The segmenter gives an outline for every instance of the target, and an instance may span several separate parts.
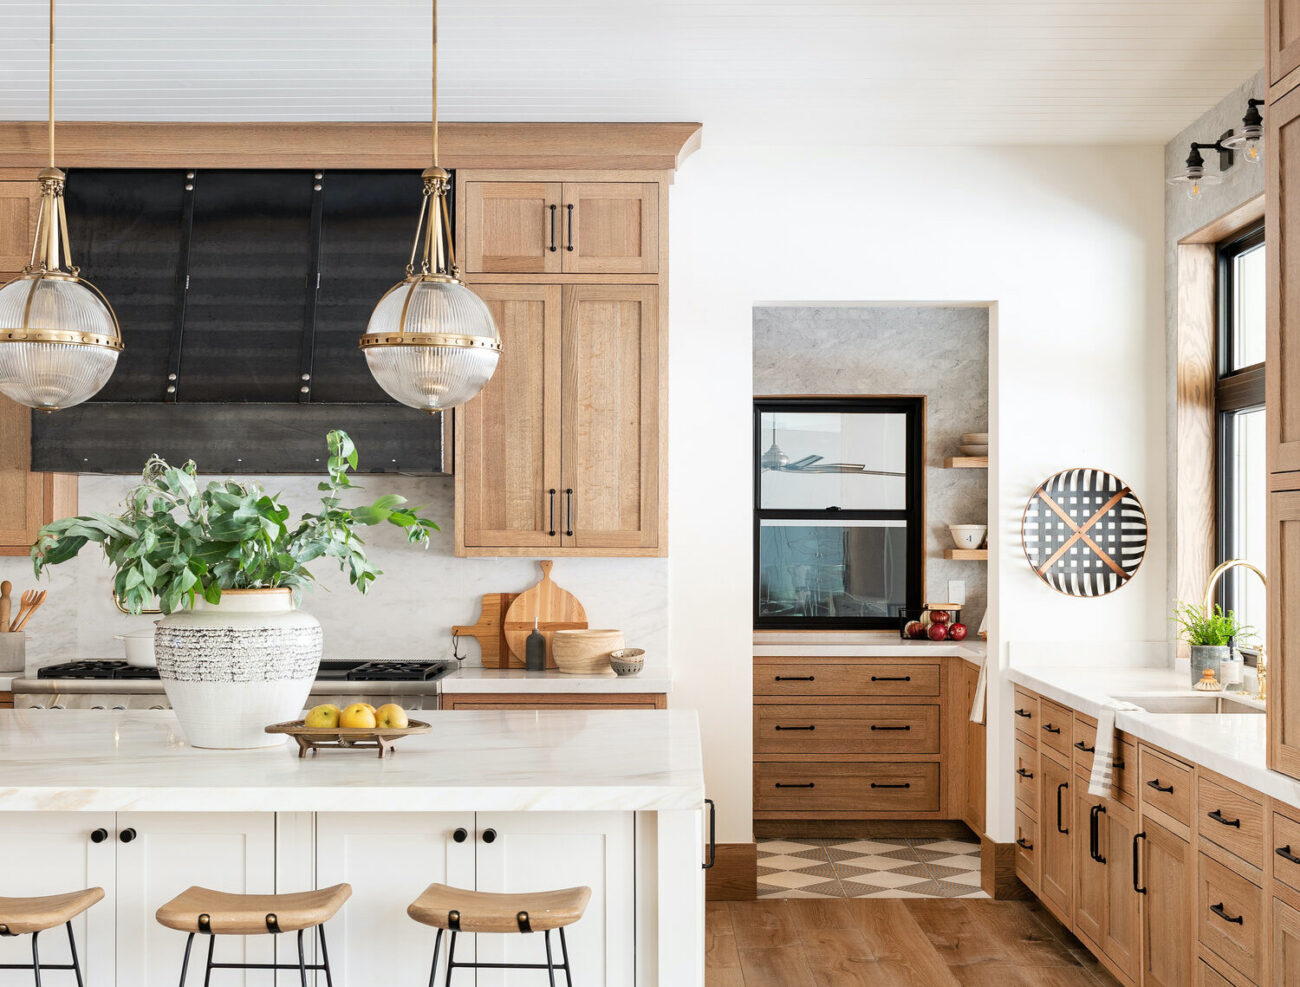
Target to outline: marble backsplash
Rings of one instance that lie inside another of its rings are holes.
[[[427,551],[407,544],[402,532],[389,526],[363,530],[372,560],[384,571],[363,597],[328,559],[312,567],[319,584],[305,593],[301,606],[322,622],[326,658],[446,658],[452,656],[451,625],[476,623],[481,593],[524,591],[541,577],[535,560],[520,558],[484,559],[456,558],[452,553],[454,481],[449,477],[360,476],[355,504],[391,492],[405,496],[441,525]],[[96,546],[88,546],[77,559],[48,570],[39,587],[50,590],[46,603],[26,627],[29,665],[79,658],[120,658],[123,651],[113,635],[146,624],[152,618],[121,615],[111,598],[111,571]],[[648,667],[668,668],[668,559],[635,559],[557,558],[552,578],[582,601],[592,627],[622,628],[628,645],[646,648]],[[136,477],[82,475],[80,479],[79,513],[116,512]],[[269,490],[280,492],[295,516],[315,507],[319,496],[314,476],[261,478]],[[0,558],[0,579],[12,581],[15,595],[36,585],[28,558]],[[471,666],[480,664],[477,641],[461,638],[460,652]]]

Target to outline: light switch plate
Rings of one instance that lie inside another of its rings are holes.
[[[964,580],[949,580],[947,599],[951,604],[962,605],[965,603],[965,597],[966,589]]]

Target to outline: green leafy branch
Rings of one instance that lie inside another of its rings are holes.
[[[1176,605],[1172,619],[1181,627],[1181,636],[1190,646],[1227,646],[1233,638],[1240,643],[1254,630],[1250,626],[1240,623],[1234,611],[1225,612],[1217,603],[1208,613],[1200,606],[1179,601]]]

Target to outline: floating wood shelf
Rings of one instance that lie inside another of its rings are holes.
[[[955,469],[987,469],[989,465],[989,461],[987,456],[980,457],[949,457],[945,459],[944,464],[945,468]]]
[[[987,561],[988,557],[988,549],[959,549],[953,548],[944,550],[944,558],[953,560]]]

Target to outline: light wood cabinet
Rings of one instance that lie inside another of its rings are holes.
[[[1137,982],[1139,962],[1141,895],[1137,892],[1133,880],[1134,837],[1137,831],[1137,813],[1134,808],[1115,799],[1106,799],[1105,812],[1099,816],[1099,849],[1105,859],[1106,877],[1104,934],[1099,944],[1114,970]]]
[[[1268,247],[1266,258],[1267,302],[1266,399],[1269,440],[1268,465],[1272,473],[1300,471],[1300,201],[1290,198],[1300,187],[1300,88],[1266,107],[1266,187],[1265,206]]]
[[[1300,590],[1296,587],[1300,574],[1300,491],[1275,491],[1269,494],[1268,508],[1269,550],[1268,561],[1269,592],[1268,637],[1268,752],[1269,768],[1300,778],[1300,625]]]
[[[558,182],[484,182],[472,181],[465,184],[466,235],[464,248],[465,270],[469,273],[559,273],[562,268],[562,234],[559,212],[562,200],[562,184]]]
[[[1070,925],[1073,909],[1073,888],[1074,856],[1071,836],[1072,776],[1070,767],[1043,753],[1039,758],[1040,777],[1038,814],[1039,828],[1039,861],[1040,877],[1039,896],[1064,924]]]
[[[0,395],[0,556],[19,556],[27,554],[41,526],[55,519],[75,514],[77,510],[77,476],[66,474],[34,473],[30,471],[30,410]]]
[[[1107,812],[1108,800],[1089,795],[1083,780],[1079,778],[1073,800],[1072,829],[1077,838],[1073,840],[1074,858],[1073,931],[1082,939],[1086,940],[1094,951],[1099,952],[1105,937],[1109,858],[1103,850],[1101,842],[1104,825],[1102,814]]]
[[[535,693],[444,693],[441,699],[441,708],[445,710],[496,710],[519,709],[533,710],[548,709],[578,710],[591,709],[667,709],[667,696],[662,693],[608,693],[604,694],[560,693],[539,694]]]
[[[40,190],[33,171],[5,170],[0,170],[0,273],[0,283],[7,282],[30,263],[40,199]]]
[[[568,182],[563,186],[565,237],[563,268],[566,273],[614,274],[655,273],[658,269],[659,240],[658,219],[658,185],[654,183]]]
[[[1141,983],[1146,987],[1180,987],[1191,980],[1195,935],[1191,905],[1195,898],[1194,887],[1195,880],[1193,854],[1189,842],[1153,818],[1143,816],[1137,842],[1138,876],[1145,893],[1141,908]]]
[[[1266,60],[1267,64],[1266,83],[1275,91],[1285,91],[1299,80],[1295,77],[1288,78],[1300,65],[1300,0],[1267,0],[1267,39]]]
[[[963,661],[958,672],[962,687],[961,709],[966,715],[961,727],[964,732],[964,740],[966,769],[964,776],[966,782],[965,803],[963,819],[977,835],[981,836],[985,833],[986,817],[986,724],[973,722],[968,715],[973,707],[979,679],[979,667]]]
[[[1300,911],[1275,898],[1272,903],[1272,955],[1271,960],[1272,982],[1279,987],[1300,983]]]

